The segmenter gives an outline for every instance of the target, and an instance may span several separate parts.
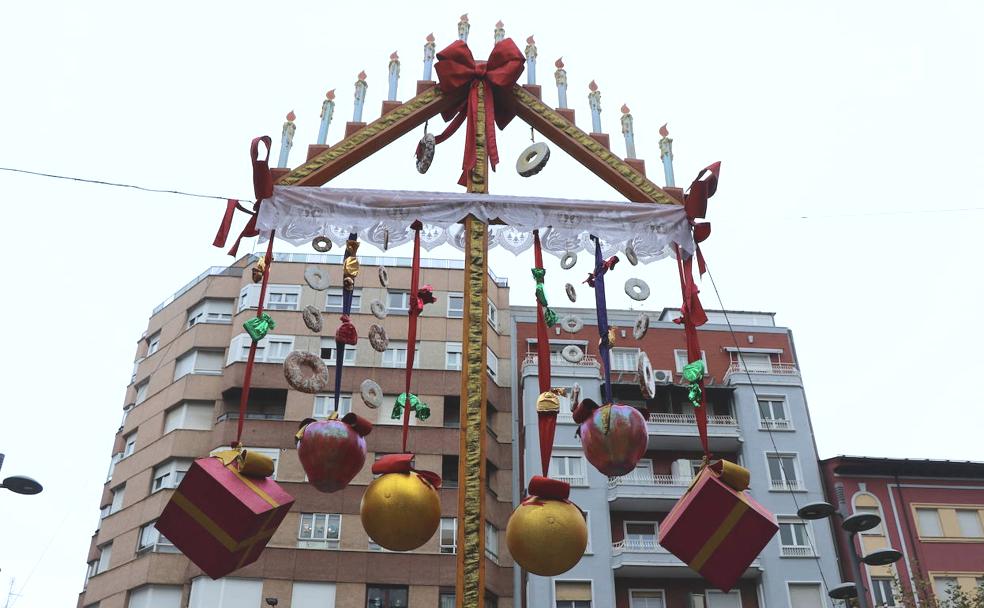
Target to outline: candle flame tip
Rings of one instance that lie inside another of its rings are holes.
[[[559,69],[563,69],[565,65],[563,61],[562,56],[555,61],[555,67]]]
[[[500,20],[498,20],[496,24],[497,29],[498,28],[502,28],[504,27],[504,23]]]
[[[296,116],[293,110],[291,110],[286,116],[286,120],[289,122],[293,122],[296,118]]]
[[[391,53],[390,58],[392,60],[397,60],[399,59],[398,55],[398,51],[393,51],[395,52]]]
[[[461,21],[467,23],[468,21],[468,13],[464,13],[466,14],[462,14],[460,18]]]
[[[326,98],[329,100],[333,100],[335,97],[335,89],[333,88],[326,93]]]
[[[526,40],[527,44],[535,44],[534,36],[532,35],[530,35]]]
[[[667,127],[668,123],[664,123],[659,129],[659,134],[663,137],[668,137],[669,133]]]
[[[630,110],[626,103],[621,106],[621,112],[624,114],[629,114],[630,112]]]
[[[435,40],[435,38],[433,32],[432,32],[426,37],[426,41],[429,42],[434,42]]]
[[[588,87],[590,91],[594,92],[598,90],[598,86],[596,82],[593,80],[589,83]]]
[[[358,80],[366,80],[367,76],[366,72],[363,69],[358,75]]]

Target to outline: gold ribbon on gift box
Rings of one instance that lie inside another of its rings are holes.
[[[706,468],[725,484],[734,489],[739,500],[688,564],[692,569],[699,572],[702,567],[734,529],[750,506],[744,494],[744,490],[748,488],[750,480],[750,471],[744,467],[723,459],[709,465],[706,458],[698,474],[687,491],[690,491]]]

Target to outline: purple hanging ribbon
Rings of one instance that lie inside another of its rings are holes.
[[[341,384],[345,350],[345,344],[336,341],[336,370],[334,386],[334,409],[337,413],[339,406]],[[354,288],[350,291],[343,288],[343,307],[342,316],[347,317],[350,315],[354,293]],[[355,233],[350,233],[347,240],[356,240],[359,236]],[[349,255],[347,246],[343,258],[342,264],[344,269],[344,264]]]
[[[611,347],[608,342],[609,328],[604,282],[604,276],[607,271],[602,255],[600,240],[592,234],[591,238],[595,243],[595,260],[594,283],[598,329],[600,337],[600,353],[604,374],[603,399],[605,404],[612,403],[610,351]]]

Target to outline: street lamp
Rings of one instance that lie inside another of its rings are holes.
[[[860,564],[864,563],[871,566],[887,565],[900,560],[903,554],[893,549],[882,549],[874,551],[863,557],[859,555],[855,547],[854,539],[857,534],[877,527],[882,522],[879,515],[868,513],[859,513],[845,517],[831,504],[824,502],[818,502],[805,505],[797,511],[799,517],[806,520],[822,519],[836,516],[841,519],[841,527],[850,534],[849,539],[850,548],[849,555],[855,580],[854,584],[848,583],[842,584],[829,590],[828,595],[833,599],[845,600],[853,597],[857,597],[860,608],[869,608],[866,594],[860,591],[861,587],[862,575]]]
[[[24,476],[11,476],[6,478],[0,484],[0,488],[5,488],[15,493],[27,495],[32,495],[40,493],[43,488],[41,484],[34,479]],[[4,458],[4,454],[0,454],[0,468],[2,468]]]

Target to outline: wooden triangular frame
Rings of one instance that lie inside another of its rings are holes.
[[[464,95],[447,96],[435,85],[356,131],[335,145],[315,156],[280,179],[277,185],[321,186],[433,117],[460,104]],[[631,201],[681,205],[680,201],[670,195],[575,125],[518,84],[513,87],[516,115]]]

